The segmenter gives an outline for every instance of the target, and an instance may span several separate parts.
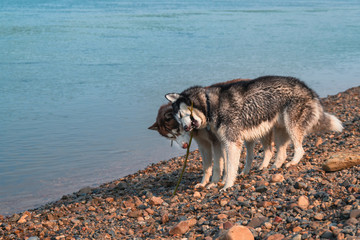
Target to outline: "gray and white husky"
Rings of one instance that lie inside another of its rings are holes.
[[[195,129],[208,129],[218,140],[226,153],[226,175],[224,176],[225,184],[222,190],[232,187],[236,178],[241,150],[244,141],[251,142],[268,135],[274,131],[277,154],[273,168],[280,168],[286,159],[286,149],[291,139],[294,146],[294,158],[284,166],[296,165],[304,155],[302,144],[304,137],[313,130],[323,130],[342,131],[342,124],[336,117],[324,111],[317,94],[303,82],[295,78],[278,76],[265,76],[249,81],[242,81],[218,86],[204,87],[197,86],[189,88],[180,93],[170,93],[166,95],[167,99],[172,102],[173,112],[176,119],[186,132]],[[193,102],[194,108],[191,116],[189,108]]]
[[[210,188],[216,185],[219,181],[223,172],[226,171],[226,167],[224,170],[224,159],[226,154],[221,146],[220,142],[214,134],[206,128],[201,129],[194,129],[193,134],[194,140],[197,142],[200,153],[202,157],[203,167],[203,177],[201,182],[194,187],[197,188],[206,186],[209,182],[212,175],[211,183],[206,187]],[[176,121],[173,112],[172,104],[171,103],[160,106],[155,123],[148,128],[149,129],[158,131],[160,135],[177,142],[182,148],[187,148],[190,137],[189,132],[185,132],[181,125]],[[263,168],[265,163],[269,162],[273,154],[271,145],[272,141],[272,136],[271,133],[260,138],[264,149],[264,157],[263,164],[259,167]],[[252,160],[254,156],[253,150],[254,146],[254,141],[245,141],[245,145],[247,150],[246,159],[247,159],[246,163],[251,163],[246,165],[241,174],[248,174],[250,170]],[[236,82],[242,81],[246,81],[249,79],[235,79],[230,81],[215,84],[209,87],[216,86],[225,85]]]

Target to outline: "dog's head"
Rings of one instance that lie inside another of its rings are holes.
[[[174,93],[170,93],[164,96],[172,103],[173,113],[175,118],[183,129],[187,132],[196,129],[204,128],[206,125],[206,118],[204,108],[199,103],[199,99],[206,102],[206,99],[200,99],[206,97],[202,95],[195,96],[195,98],[183,92],[182,94]],[[196,95],[195,93],[191,95]],[[191,90],[193,89],[188,89]]]
[[[158,114],[156,120],[156,122],[147,129],[154,130],[155,130],[159,132],[159,134],[165,137],[170,140],[175,141],[183,148],[187,148],[190,139],[190,135],[186,132],[184,130],[181,125],[180,126],[173,114],[173,109],[171,103],[164,105],[162,105],[159,109]]]

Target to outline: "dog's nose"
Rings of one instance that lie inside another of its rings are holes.
[[[189,127],[186,125],[183,127],[186,132],[188,132],[190,129],[190,127]]]
[[[184,149],[188,148],[188,143],[183,143],[182,148]]]

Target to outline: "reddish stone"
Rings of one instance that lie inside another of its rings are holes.
[[[153,205],[161,205],[163,203],[163,199],[161,197],[157,197],[153,196],[150,200],[150,204]]]
[[[266,239],[269,240],[281,240],[285,238],[285,236],[281,234],[275,234],[270,236]]]
[[[282,218],[281,218],[277,216],[274,218],[274,222],[278,223],[282,222]]]
[[[170,229],[169,233],[171,234],[169,235],[181,235],[185,233],[189,230],[189,223],[186,221],[182,221],[180,222],[176,225]]]
[[[235,225],[225,232],[219,238],[219,240],[254,240],[254,237],[250,230],[246,227],[237,225]]]

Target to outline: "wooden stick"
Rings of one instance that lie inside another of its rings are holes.
[[[182,178],[185,171],[186,166],[189,155],[190,149],[191,144],[193,136],[193,132],[191,130],[190,134],[190,138],[189,143],[187,149],[186,155],[184,163],[181,174],[180,175],[175,189],[173,193],[173,195],[174,197],[180,184]]]
[[[180,184],[182,178],[185,171],[186,166],[189,155],[190,149],[191,144],[193,136],[193,132],[191,130],[190,134],[190,138],[189,143],[187,147],[187,150],[185,159],[181,174],[180,175],[175,189],[173,193],[173,195],[174,197]],[[191,102],[191,108],[189,108],[189,109],[191,113],[191,118],[193,115],[193,102]]]

